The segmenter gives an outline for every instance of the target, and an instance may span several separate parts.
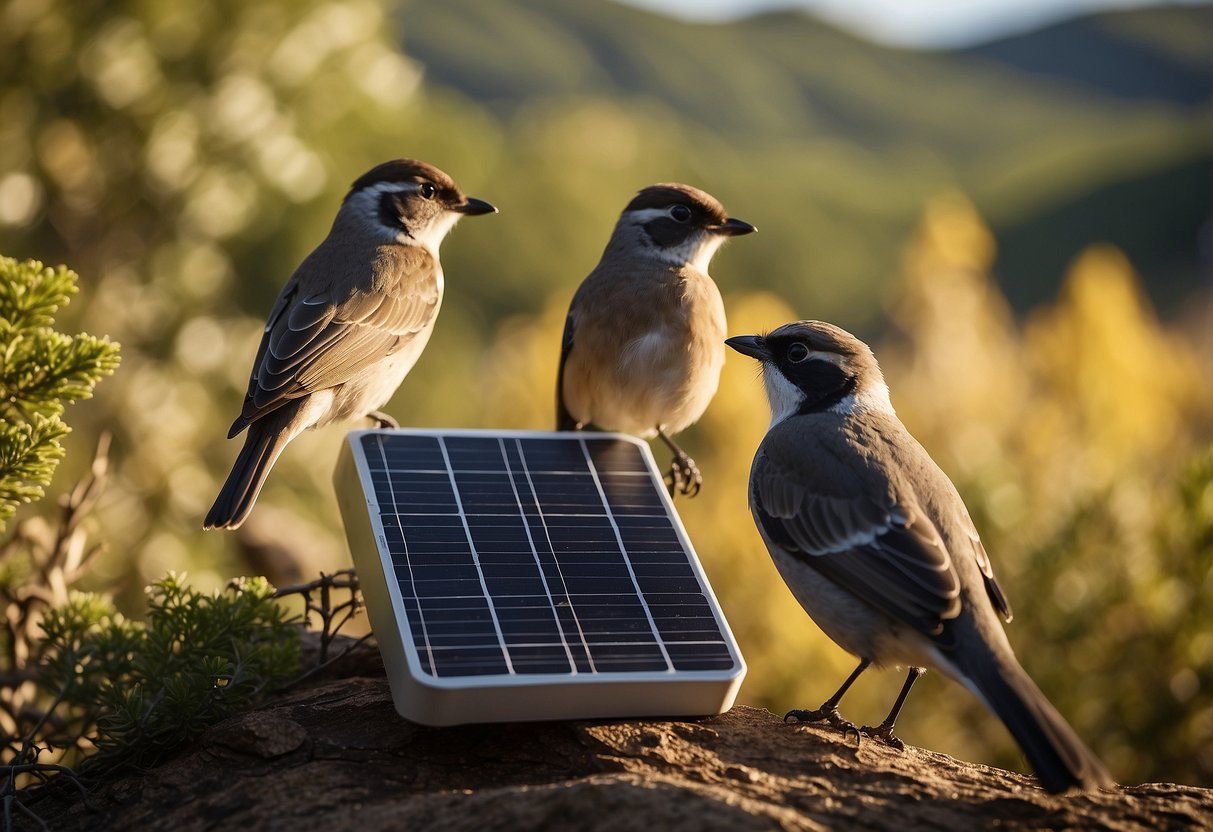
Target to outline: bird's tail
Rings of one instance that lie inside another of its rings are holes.
[[[255,422],[250,427],[243,447],[204,522],[204,529],[219,528],[238,529],[247,517],[273,465],[294,434],[278,425]]]
[[[1075,787],[1085,790],[1113,786],[1114,782],[1103,764],[1078,736],[1016,660],[1012,653],[1005,657],[985,656],[963,668],[963,673],[972,687],[1006,726],[1024,753],[1044,788],[1053,793],[1060,793]]]

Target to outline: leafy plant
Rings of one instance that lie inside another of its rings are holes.
[[[62,266],[52,269],[32,260],[22,262],[0,256],[0,530],[19,505],[40,498],[64,453],[59,441],[70,430],[61,417],[67,402],[89,398],[96,383],[117,368],[119,344],[85,334],[70,336],[53,330],[54,316],[76,291],[77,274]]]
[[[129,621],[116,611],[109,600],[93,594],[74,593],[68,604],[50,611],[45,617],[41,683],[59,698],[72,714],[66,739],[94,724],[97,753],[86,762],[86,770],[107,772],[132,766],[151,766],[216,722],[249,707],[297,671],[299,656],[299,625],[274,599],[274,589],[263,577],[234,581],[222,592],[207,594],[188,586],[180,575],[171,574],[149,586],[147,623]]]

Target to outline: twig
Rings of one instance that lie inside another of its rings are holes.
[[[305,603],[305,621],[309,620],[309,614],[314,612],[321,617],[320,642],[320,666],[327,664],[329,647],[341,628],[356,615],[363,606],[356,570],[346,569],[330,574],[322,573],[319,579],[307,583],[280,588],[274,594],[273,598],[281,598],[291,595],[301,595]],[[349,599],[333,606],[332,589],[344,589],[350,591]],[[320,597],[318,602],[313,599],[313,593],[318,592]]]

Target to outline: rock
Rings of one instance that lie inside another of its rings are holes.
[[[786,725],[772,713],[740,705],[719,717],[673,721],[651,719],[484,725],[436,729],[409,723],[397,715],[374,646],[367,646],[259,708],[213,727],[177,757],[152,770],[95,786],[85,806],[69,787],[48,789],[29,805],[55,830],[130,830],[180,832],[221,828],[267,830],[423,829],[476,830],[566,828],[585,830],[724,830],[860,828],[901,830],[925,828],[1088,829],[1140,830],[1209,828],[1213,812],[1213,790],[1167,784],[1124,787],[1105,793],[1050,796],[1030,778],[911,747],[899,752],[867,739],[860,746],[831,729]]]

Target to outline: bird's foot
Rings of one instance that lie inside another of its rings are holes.
[[[893,725],[883,723],[878,726],[863,726],[859,729],[862,734],[874,739],[880,740],[885,744],[895,749],[900,751],[904,750],[905,746],[904,742],[893,734]]]
[[[367,414],[367,418],[375,422],[380,429],[397,429],[400,427],[398,422],[390,415],[382,411],[374,411]]]
[[[684,453],[679,453],[674,456],[669,470],[665,478],[671,497],[679,493],[688,497],[694,497],[699,493],[702,483],[702,475],[693,459]]]
[[[784,720],[785,724],[793,719],[798,723],[827,722],[833,727],[844,732],[844,737],[853,733],[857,739],[857,745],[862,739],[860,729],[853,723],[841,717],[836,706],[825,705],[813,711],[796,709],[785,713]]]

